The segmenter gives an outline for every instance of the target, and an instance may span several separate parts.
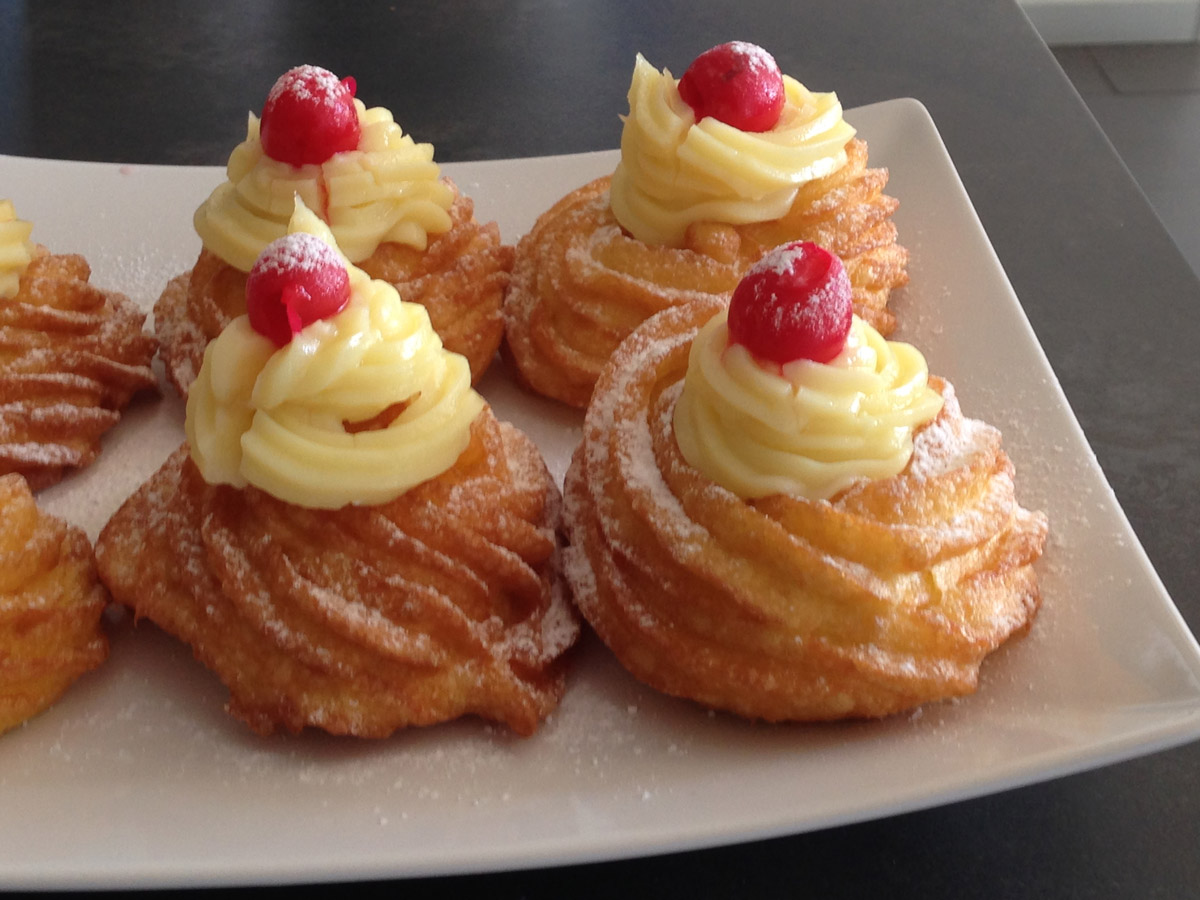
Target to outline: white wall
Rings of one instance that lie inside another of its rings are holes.
[[[1200,0],[1019,0],[1020,4],[1045,41],[1052,45],[1077,44],[1175,42],[1193,41],[1200,37]]]

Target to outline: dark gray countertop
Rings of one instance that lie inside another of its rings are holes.
[[[141,2],[117,5],[43,0],[0,4],[0,153],[127,162],[221,164],[244,133],[244,117],[284,69],[302,62],[321,64],[372,86],[370,101],[391,108],[406,130],[435,145],[440,161],[544,155],[615,147],[634,52],[680,72],[700,50],[734,37],[767,45],[784,69],[814,87],[835,88],[846,107],[904,96],[919,98],[931,113],[1027,314],[1136,533],[1194,633],[1200,626],[1195,536],[1200,533],[1200,286],[1056,63],[1012,0],[761,2],[602,0],[449,0],[427,4],[330,4]],[[1134,761],[947,807],[807,835],[671,856],[543,871],[414,881],[397,888],[407,896],[608,896],[620,892],[660,896],[1019,897],[1188,897],[1200,894],[1200,743]]]

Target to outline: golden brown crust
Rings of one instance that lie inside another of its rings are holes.
[[[78,676],[100,665],[108,654],[108,644],[100,622],[108,597],[97,577],[91,546],[81,530],[39,510],[22,476],[12,474],[0,476],[0,734],[50,706]]]
[[[620,228],[608,204],[609,177],[601,178],[567,195],[539,218],[530,232],[518,243],[511,285],[505,299],[506,349],[524,383],[537,392],[581,408],[586,405],[599,372],[619,343],[641,322],[662,309],[698,300],[727,299],[747,268],[774,246],[801,239],[819,243],[842,257],[851,282],[855,311],[885,335],[894,330],[894,317],[886,307],[892,290],[907,283],[907,251],[896,243],[897,232],[891,217],[899,202],[883,193],[888,177],[887,169],[867,169],[867,144],[855,138],[847,147],[848,163],[836,173],[802,187],[787,216],[773,222],[739,226],[705,223],[690,226],[683,249],[648,245],[634,239]]]
[[[400,244],[386,244],[359,266],[371,276],[395,284],[403,300],[419,303],[428,310],[432,326],[442,339],[445,347],[466,357],[470,365],[473,383],[477,383],[490,364],[503,339],[502,300],[509,283],[515,250],[511,245],[502,244],[498,226],[493,222],[481,225],[473,218],[473,202],[456,191],[456,200],[450,211],[453,223],[449,231],[432,237],[426,250],[422,253]]]
[[[258,490],[206,485],[183,447],[122,507],[104,529],[96,546],[101,575],[116,599],[192,646],[195,655],[230,688],[230,711],[259,733],[315,726],[333,732],[380,738],[403,726],[431,724],[471,713],[508,724],[517,734],[531,734],[556,705],[563,689],[563,655],[578,634],[578,622],[560,586],[556,534],[560,497],[536,449],[524,435],[485,412],[476,421],[470,445],[451,470],[382,506],[313,511],[281,502]]]
[[[585,422],[584,439],[566,475],[564,516],[570,545],[565,552],[565,570],[583,614],[631,673],[657,689],[749,717],[771,720],[812,720],[881,716],[975,690],[981,661],[1008,637],[1027,628],[1041,601],[1032,564],[1041,554],[1047,531],[1045,515],[1021,509],[1014,496],[1013,469],[995,428],[963,418],[949,384],[931,378],[946,400],[940,416],[916,434],[913,460],[896,478],[860,482],[826,502],[781,495],[747,502],[708,481],[682,459],[674,438],[670,416],[695,332],[717,307],[672,310],[651,320],[622,345],[599,382]]]
[[[489,365],[503,338],[502,298],[510,280],[514,248],[502,243],[496,223],[480,224],[474,217],[474,203],[446,179],[455,196],[450,212],[452,223],[449,231],[431,236],[424,252],[399,244],[382,244],[373,255],[356,264],[372,277],[394,283],[402,299],[426,306],[432,324],[447,349],[464,355],[470,364],[473,382],[477,382]],[[195,267],[170,281],[154,307],[155,325],[169,379],[183,396],[199,371],[205,348],[233,318],[245,313],[245,275],[202,248]]]
[[[11,299],[0,298],[0,474],[21,473],[35,491],[61,480],[67,469],[87,466],[100,452],[101,435],[119,421],[120,413],[136,392],[153,387],[157,381],[150,367],[157,346],[154,338],[142,332],[145,316],[126,296],[90,285],[90,267],[80,255],[51,255],[41,247],[20,279],[19,292]]]

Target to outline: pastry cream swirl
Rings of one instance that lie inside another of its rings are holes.
[[[32,229],[32,223],[17,218],[13,204],[8,200],[2,200],[0,204],[0,298],[12,298],[18,293],[20,278],[31,261],[35,249],[30,237]]]
[[[260,141],[258,118],[250,114],[246,139],[233,150],[227,166],[228,181],[218,186],[194,214],[194,225],[205,246],[229,265],[247,272],[268,243],[286,234],[295,195],[328,222],[342,252],[353,262],[362,262],[383,242],[395,242],[425,250],[429,235],[445,232],[451,227],[452,190],[441,180],[431,144],[414,142],[394,121],[390,112],[382,107],[367,108],[355,98],[362,133],[357,150],[334,154],[326,163],[295,166],[266,157]]]
[[[856,132],[842,117],[842,108],[835,93],[814,93],[792,78],[784,75],[785,105],[777,125],[762,133],[744,132],[709,116],[696,123],[693,111],[680,97],[676,79],[666,70],[659,72],[639,54],[628,96],[630,107],[622,132],[621,159],[612,178],[611,207],[618,222],[638,240],[657,245],[682,246],[687,226],[700,220],[737,224],[767,221],[782,217],[793,203],[800,184],[837,172],[846,162],[845,147]]]
[[[770,370],[740,344],[729,344],[726,312],[721,312],[701,329],[691,348],[687,373],[674,412],[674,431],[684,459],[710,479],[745,499],[785,493],[816,500],[829,498],[857,480],[891,477],[902,471],[911,457],[913,429],[933,419],[941,409],[942,397],[927,384],[928,370],[923,354],[909,344],[886,341],[874,328],[855,316],[843,351],[827,364],[801,359]]]
[[[246,315],[234,320],[206,349],[204,363],[188,397],[186,427],[191,455],[206,481],[242,487],[250,483],[289,503],[316,508],[339,508],[348,504],[381,504],[450,468],[469,443],[471,425],[485,402],[472,388],[469,367],[463,356],[445,351],[422,306],[402,301],[394,288],[347,263],[352,295],[346,308],[335,316],[309,324],[281,349],[252,329]],[[298,204],[288,231],[308,231],[337,248],[330,230],[310,211]],[[397,411],[387,424],[361,430],[351,427]]]

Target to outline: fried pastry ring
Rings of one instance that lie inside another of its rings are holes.
[[[98,580],[91,547],[83,531],[39,510],[24,479],[19,474],[0,475],[0,691],[0,734],[49,707],[80,675],[100,665],[108,655],[108,643],[100,621],[108,596]]]
[[[100,572],[115,599],[192,646],[195,656],[218,675],[230,690],[229,710],[260,734],[314,726],[336,734],[382,737],[403,726],[432,724],[470,713],[508,724],[517,734],[530,735],[558,703],[563,689],[563,655],[578,635],[578,621],[559,582],[556,532],[560,497],[532,441],[485,410],[473,424],[471,443],[450,470],[383,505],[317,511],[284,503],[257,489],[206,485],[183,446],[109,521],[96,544]]]
[[[505,298],[506,348],[522,380],[535,391],[577,407],[585,407],[599,372],[619,343],[640,323],[662,309],[714,296],[726,301],[745,271],[774,246],[801,239],[818,243],[842,258],[851,282],[855,312],[886,336],[894,329],[895,320],[887,305],[892,290],[907,283],[907,250],[896,243],[897,232],[891,217],[899,202],[883,192],[889,176],[885,168],[867,168],[867,144],[855,138],[846,147],[848,162],[837,172],[802,186],[786,216],[767,223],[735,226],[709,222],[690,226],[684,248],[647,245],[622,230],[609,207],[609,177],[600,178],[567,195],[539,218],[533,228],[517,245],[511,285]]]
[[[40,246],[20,279],[18,293],[10,299],[0,298],[0,473],[21,473],[34,491],[59,481],[67,469],[84,467],[99,454],[101,436],[119,421],[120,413],[136,392],[153,387],[157,381],[150,367],[157,345],[153,337],[143,332],[144,315],[125,295],[100,289],[89,283],[91,269],[81,255],[52,255]]]
[[[393,283],[404,300],[425,305],[433,326],[447,348],[468,358],[474,383],[479,381],[503,339],[502,297],[510,279],[514,248],[503,244],[496,223],[480,224],[474,217],[474,201],[459,192],[449,179],[443,179],[455,194],[449,213],[452,223],[448,231],[431,236],[424,252],[396,243],[383,243],[370,257],[355,264],[373,277]],[[193,269],[172,279],[154,306],[155,327],[169,379],[184,397],[201,365],[205,348],[232,320],[245,312],[246,274],[230,266],[204,248]]]
[[[566,475],[564,516],[569,542],[563,565],[581,612],[630,672],[658,690],[748,717],[776,721],[878,717],[976,690],[980,662],[1010,636],[1027,629],[1041,601],[1032,562],[1040,555],[1048,531],[1045,515],[1021,509],[1014,496],[1013,468],[995,428],[963,417],[950,384],[930,378],[945,400],[940,416],[915,434],[913,459],[898,477],[856,483],[826,502],[779,494],[749,502],[712,483],[684,461],[674,437],[672,416],[694,335],[716,308],[711,304],[671,310],[655,317],[622,345],[601,377],[586,418],[583,440]]]

